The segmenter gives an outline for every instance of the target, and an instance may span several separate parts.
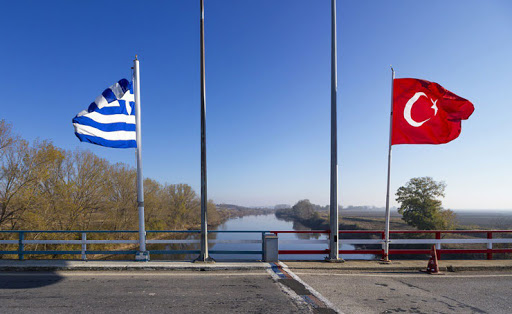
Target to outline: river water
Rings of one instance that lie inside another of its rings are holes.
[[[266,215],[253,215],[230,219],[213,230],[226,231],[272,231],[299,230],[311,230],[302,225],[279,219],[273,214]],[[328,240],[327,234],[279,234],[279,250],[322,250],[328,248],[328,243],[281,243],[281,240]],[[261,251],[262,243],[211,243],[208,248],[212,251],[218,250],[227,251]],[[221,241],[244,240],[261,240],[261,233],[211,233],[209,239]],[[212,253],[211,256],[217,260],[261,260],[261,254],[218,254]],[[309,254],[299,255],[280,254],[280,260],[322,260],[326,255],[313,255]],[[370,254],[345,254],[340,257],[347,260],[359,259],[370,260],[376,258]],[[150,257],[153,259],[192,259],[194,256],[159,255]],[[353,250],[355,246],[343,244],[342,249],[347,250]],[[187,249],[199,249],[198,244],[190,244]],[[164,249],[171,249],[169,245]],[[192,239],[191,235],[188,239]]]

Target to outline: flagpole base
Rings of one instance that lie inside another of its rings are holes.
[[[135,254],[135,261],[137,261],[146,262],[150,260],[150,256],[149,251],[140,251]]]
[[[211,257],[204,258],[203,256],[200,256],[198,257],[191,262],[196,263],[215,263],[215,260]]]
[[[419,272],[428,274],[429,275],[445,275],[445,274],[439,271],[437,272],[430,272],[427,270],[419,270]]]
[[[327,257],[323,260],[326,262],[331,263],[343,263],[346,261],[340,258],[336,258],[338,259],[334,258]]]
[[[382,264],[390,264],[392,263],[391,260],[390,261],[388,255],[386,255],[379,261],[381,265]]]

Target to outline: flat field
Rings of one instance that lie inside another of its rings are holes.
[[[458,229],[479,229],[512,230],[512,210],[493,210],[455,210]],[[385,211],[346,211],[340,210],[340,220],[342,224],[348,226],[353,225],[357,229],[364,229],[371,230],[384,229],[385,215]],[[395,211],[391,211],[391,229],[398,230],[409,230],[414,229],[406,224],[401,218],[401,215]],[[328,213],[323,212],[322,216],[328,217]]]

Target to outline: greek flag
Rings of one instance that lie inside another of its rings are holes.
[[[75,130],[75,135],[83,142],[87,142],[102,146],[116,148],[132,148],[137,147],[136,142],[136,127],[135,106],[132,83],[126,79],[122,79],[107,89],[85,110],[77,114],[72,120]]]

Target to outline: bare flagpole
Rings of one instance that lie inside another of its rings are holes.
[[[205,89],[205,57],[204,34],[204,0],[200,0],[200,9],[201,13],[200,20],[200,54],[201,96],[201,233],[200,237],[201,249],[199,257],[194,261],[199,262],[213,262],[213,258],[209,257],[208,248],[207,216],[207,180],[206,147],[206,112]]]
[[[395,76],[395,71],[391,65],[392,76],[391,85],[391,98],[390,121],[389,138],[388,155],[388,159],[387,182],[386,207],[385,235],[384,254],[382,261],[385,262],[390,262],[389,257],[389,244],[390,214],[389,200],[390,198],[390,179],[392,148],[392,137],[393,115],[393,88]]]
[[[336,27],[336,0],[331,0],[331,139],[330,190],[330,235],[329,244],[330,252],[327,261],[340,261],[339,257],[338,238],[339,233],[338,212],[338,170],[337,147],[337,50]]]
[[[137,146],[136,150],[137,168],[137,199],[139,219],[139,251],[136,255],[136,260],[141,261],[149,261],[149,253],[146,249],[146,238],[144,212],[144,191],[143,184],[142,161],[141,152],[142,148],[141,139],[141,117],[140,94],[140,84],[139,61],[136,54],[134,62],[134,71],[133,84],[135,103],[136,127],[136,142]]]

